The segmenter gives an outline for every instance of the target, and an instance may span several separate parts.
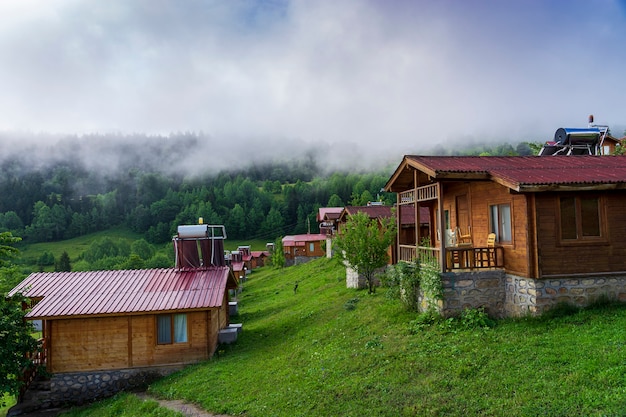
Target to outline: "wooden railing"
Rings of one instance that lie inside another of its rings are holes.
[[[38,339],[38,348],[33,352],[28,353],[25,357],[30,360],[30,364],[25,367],[22,371],[21,379],[22,383],[18,397],[18,402],[21,402],[28,388],[35,378],[39,367],[45,365],[46,361],[46,352],[45,339]]]
[[[459,246],[446,248],[446,271],[450,271],[470,269],[504,268],[504,252],[502,247],[483,247]],[[415,262],[416,259],[436,259],[439,263],[440,255],[440,249],[432,247],[409,245],[399,245],[399,253],[398,260],[406,262]]]
[[[438,183],[434,183],[429,185],[416,188],[417,201],[423,201],[434,200],[438,198]]]
[[[399,205],[410,204],[416,202],[420,202],[424,201],[435,200],[438,198],[438,183],[432,184],[405,191],[399,193]]]
[[[465,269],[469,269],[504,268],[504,252],[502,247],[483,247],[461,246],[446,248],[446,270],[449,271]]]

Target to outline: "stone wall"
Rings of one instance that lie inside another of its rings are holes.
[[[438,303],[427,299],[422,294],[419,299],[421,311],[433,307],[446,317],[459,314],[463,309],[484,307],[486,312],[493,317],[516,317],[526,315],[539,315],[562,302],[581,307],[587,306],[601,297],[626,302],[626,274],[604,274],[538,279],[525,278],[509,274],[499,268],[489,270],[450,272],[441,274],[444,293],[444,299]]]
[[[440,312],[445,316],[452,316],[458,314],[467,308],[475,308],[484,307],[486,312],[493,317],[501,317],[505,315],[505,274],[504,270],[498,269],[493,270],[473,271],[449,273],[445,273],[441,274],[444,293],[444,299],[439,308]]]
[[[626,274],[603,274],[571,277],[549,278],[539,280],[520,277],[514,275],[506,274],[506,316],[519,316],[527,314],[538,315],[560,303],[566,303],[582,307],[588,305],[601,297],[606,297],[613,300],[626,301]]]
[[[157,367],[132,369],[123,369],[111,371],[77,372],[54,374],[50,377],[49,388],[45,400],[50,404],[42,404],[42,408],[46,408],[68,404],[81,404],[112,396],[118,392],[146,386],[154,380],[170,374],[182,368],[182,366],[161,366]]]

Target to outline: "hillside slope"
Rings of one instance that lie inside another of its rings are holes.
[[[253,272],[240,297],[240,315],[232,321],[244,323],[244,331],[235,345],[222,346],[213,360],[186,369],[153,385],[148,392],[159,397],[188,400],[213,413],[253,416],[380,416],[463,415],[467,416],[588,415],[623,415],[626,411],[626,363],[623,359],[623,350],[626,345],[626,308],[606,307],[554,318],[501,321],[495,328],[466,330],[450,321],[414,331],[416,314],[405,312],[397,301],[389,300],[381,288],[373,296],[364,291],[345,289],[345,272],[334,262],[322,259],[310,263],[280,270],[265,269]]]

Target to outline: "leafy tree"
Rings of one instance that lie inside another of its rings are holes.
[[[344,207],[344,204],[340,197],[336,194],[333,194],[329,199],[327,205],[325,206],[330,207]]]
[[[271,263],[274,267],[279,268],[283,268],[286,262],[283,247],[282,241],[282,237],[278,237],[274,243],[274,247],[271,254]]]
[[[60,256],[58,260],[55,265],[55,271],[60,272],[69,272],[71,271],[71,267],[70,258],[67,252],[65,250]]]
[[[377,219],[370,220],[366,214],[360,212],[350,216],[333,243],[335,248],[335,255],[342,263],[346,262],[368,281],[369,294],[374,292],[374,277],[377,270],[385,266],[389,261],[388,249],[394,240],[396,232],[395,218],[381,219],[380,226]]]
[[[39,266],[41,271],[43,271],[43,267],[45,266],[54,265],[55,261],[54,255],[52,253],[48,251],[44,251],[40,256],[37,261],[37,265]]]
[[[261,234],[264,236],[269,236],[273,237],[280,234],[284,226],[284,221],[283,217],[278,209],[272,207],[267,215],[263,221],[261,225]]]
[[[22,384],[21,380],[17,378],[25,367],[32,366],[32,361],[27,357],[27,353],[34,352],[37,348],[37,341],[30,335],[33,331],[32,322],[24,320],[24,316],[25,312],[22,308],[23,303],[27,301],[22,295],[18,294],[10,298],[0,297],[0,342],[0,392],[14,395],[18,395]],[[4,406],[3,397],[0,397],[0,406]]]
[[[19,254],[19,250],[13,246],[17,243],[21,241],[21,238],[13,236],[11,232],[2,232],[0,235],[0,268],[5,267],[10,267],[12,259],[16,258]]]
[[[131,245],[131,255],[137,255],[141,259],[145,261],[153,257],[155,252],[154,247],[150,244],[144,239],[140,239],[135,241]]]

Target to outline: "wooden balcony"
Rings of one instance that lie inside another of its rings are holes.
[[[504,268],[504,252],[502,247],[477,247],[469,246],[458,246],[446,248],[446,272],[458,270],[469,270],[495,268]],[[440,248],[410,245],[399,245],[399,254],[398,261],[413,262],[417,259],[436,259],[439,263],[440,255]]]
[[[410,204],[416,202],[435,200],[438,198],[438,184],[434,183],[399,193],[399,205]]]

